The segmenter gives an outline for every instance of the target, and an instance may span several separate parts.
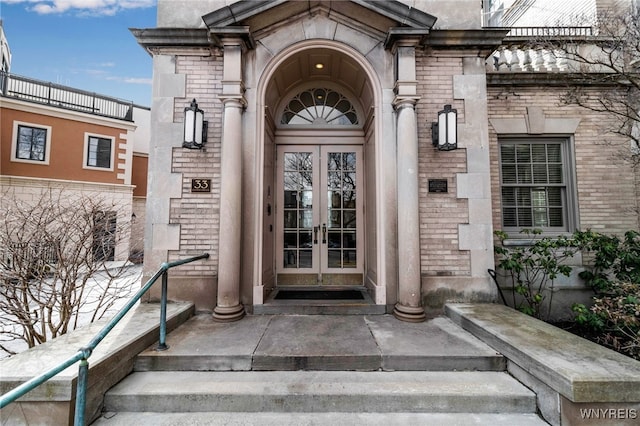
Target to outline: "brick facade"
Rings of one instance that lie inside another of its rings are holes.
[[[205,110],[208,123],[207,142],[202,150],[188,150],[181,148],[174,148],[172,152],[172,172],[182,174],[182,198],[172,198],[170,205],[170,224],[180,224],[180,250],[170,251],[169,260],[175,260],[204,253],[210,253],[210,259],[181,269],[179,273],[183,276],[194,276],[217,274],[218,252],[221,141],[222,133],[222,105],[218,97],[222,89],[222,57],[185,56],[176,58],[176,74],[186,74],[186,98],[177,98],[174,103],[174,120],[178,122],[183,120],[185,107],[195,98],[200,109]],[[211,192],[206,193],[191,192],[191,179],[211,179]]]
[[[198,309],[213,309],[221,296],[229,300],[223,308],[264,304],[282,271],[274,254],[285,244],[277,234],[282,219],[273,197],[283,188],[276,188],[276,144],[333,144],[330,127],[317,121],[308,126],[283,124],[273,117],[299,87],[328,82],[351,97],[362,109],[364,128],[352,128],[355,139],[344,138],[336,143],[365,143],[365,203],[364,284],[378,304],[386,304],[388,312],[399,302],[411,312],[416,298],[437,311],[447,300],[496,301],[498,292],[486,270],[495,268],[492,230],[501,228],[498,136],[526,136],[529,114],[553,124],[547,136],[571,137],[575,153],[577,227],[616,233],[638,228],[637,176],[612,148],[623,141],[605,130],[612,124],[607,116],[559,104],[560,89],[541,79],[540,84],[511,82],[506,71],[492,81],[484,59],[500,49],[507,31],[469,27],[443,12],[436,27],[428,11],[394,2],[397,11],[413,11],[416,22],[370,1],[365,15],[351,18],[364,11],[358,2],[321,2],[311,7],[303,2],[264,2],[264,7],[251,3],[195,2],[187,14],[162,1],[155,34],[136,33],[143,46],[154,56],[154,148],[150,154],[151,192],[154,211],[147,214],[145,272],[150,275],[162,263],[208,252],[211,258],[170,272],[175,280],[194,287],[176,298],[196,301]],[[184,109],[195,98],[208,121],[208,141],[202,150],[183,149],[181,138]],[[457,110],[458,150],[441,152],[433,147],[431,125],[445,105]],[[211,193],[191,192],[192,179],[211,179]],[[429,192],[429,179],[447,180],[447,192]],[[507,124],[496,130],[495,121],[517,120],[522,125],[515,134]],[[326,271],[314,264],[319,284]],[[232,9],[244,16],[231,19],[226,13]],[[470,7],[467,17],[480,16]],[[418,203],[413,205],[416,180]],[[222,163],[222,140],[227,160]]]
[[[437,113],[446,104],[451,104],[458,112],[460,122],[464,121],[464,107],[461,101],[453,99],[453,76],[463,74],[462,58],[448,55],[432,56],[432,52],[421,52],[416,61],[416,72],[418,83],[418,92],[421,98],[416,107],[418,116],[419,157],[421,270],[423,275],[448,276],[468,276],[470,272],[470,259],[468,251],[459,250],[458,223],[468,223],[468,200],[458,198],[456,174],[466,172],[466,156],[463,150],[440,152],[432,146],[431,123],[437,120]],[[446,179],[448,184],[448,193],[428,193],[428,179]]]
[[[562,105],[560,99],[563,89],[554,87],[543,90],[538,87],[489,87],[488,98],[490,118],[518,118],[526,116],[527,107],[540,107],[547,118],[578,117],[580,121],[575,134],[562,136],[573,136],[575,150],[574,155],[576,166],[577,193],[579,212],[579,229],[584,230],[588,229],[609,234],[621,234],[628,230],[639,229],[638,200],[636,176],[629,162],[630,146],[628,141],[610,131],[616,124],[612,114],[595,112],[576,106]],[[501,229],[500,188],[498,148],[497,150],[498,136],[494,129],[490,126],[491,161],[493,172],[492,176],[494,229]],[[597,99],[600,88],[589,88],[591,99]]]

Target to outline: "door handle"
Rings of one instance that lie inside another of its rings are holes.
[[[323,224],[322,227],[322,235],[323,233],[322,239],[322,243],[325,244],[327,243],[326,236],[327,229],[326,224]]]
[[[318,236],[319,226],[314,226],[314,238],[313,242],[314,244],[318,244]]]

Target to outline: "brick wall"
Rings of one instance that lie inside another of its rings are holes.
[[[466,153],[462,149],[446,152],[439,152],[432,147],[431,123],[437,120],[437,114],[445,104],[450,104],[458,110],[459,122],[464,122],[463,101],[453,101],[453,76],[463,74],[461,57],[431,56],[434,52],[423,54],[418,53],[416,59],[416,68],[418,84],[418,92],[421,97],[416,107],[417,112],[419,145],[420,219],[421,268],[423,275],[443,275],[466,276],[470,274],[470,261],[469,252],[458,250],[458,224],[468,223],[468,203],[466,199],[457,199],[456,173],[466,173]],[[428,179],[446,179],[448,183],[448,193],[428,193]]]
[[[176,58],[176,74],[186,74],[186,98],[176,98],[174,108],[174,122],[182,122],[185,109],[195,97],[200,109],[204,110],[204,118],[209,124],[206,144],[202,150],[191,150],[180,147],[173,149],[172,173],[182,173],[182,199],[171,199],[170,214],[170,224],[180,224],[180,250],[169,252],[169,260],[175,260],[208,252],[210,256],[209,260],[197,262],[180,269],[180,276],[198,276],[211,274],[217,272],[218,252],[220,181],[220,168],[223,107],[217,96],[221,93],[222,67],[222,56],[206,57],[186,56]],[[211,179],[211,192],[206,193],[191,192],[191,179]]]
[[[581,121],[576,131],[574,140],[580,229],[585,230],[589,228],[603,233],[622,233],[631,229],[639,229],[638,200],[636,181],[637,177],[627,161],[629,153],[629,142],[623,138],[610,132],[616,123],[611,114],[594,112],[581,107],[561,105],[559,97],[563,92],[562,88],[518,87],[513,88],[497,87],[490,87],[488,91],[489,115],[496,118],[522,118],[526,113],[526,107],[536,106],[541,108],[547,118],[580,117]],[[492,171],[492,184],[494,229],[501,229],[501,215],[499,183],[499,169],[497,143],[498,138],[494,130],[490,125],[490,136]],[[598,99],[598,88],[587,89],[592,100]]]

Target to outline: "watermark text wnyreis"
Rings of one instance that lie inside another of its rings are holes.
[[[582,420],[632,420],[638,418],[638,410],[631,408],[612,408],[608,409],[596,408],[580,408],[580,416]]]

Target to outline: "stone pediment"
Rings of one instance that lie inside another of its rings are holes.
[[[362,0],[340,1],[300,1],[269,0],[265,1],[239,1],[207,14],[201,18],[209,29],[213,42],[217,44],[219,38],[232,35],[241,35],[250,47],[254,45],[253,39],[262,37],[293,21],[303,18],[313,17],[321,14],[381,40],[392,38],[399,33],[424,37],[434,25],[436,17],[397,1],[380,1]]]
[[[216,28],[234,25],[248,25],[252,23],[257,26],[253,30],[258,30],[262,27],[272,25],[283,19],[300,13],[309,12],[315,9],[322,8],[349,16],[356,21],[374,26],[385,18],[388,22],[387,29],[391,26],[421,29],[430,29],[434,24],[437,18],[418,9],[410,7],[401,2],[392,0],[386,1],[359,0],[343,1],[303,1],[268,0],[264,1],[239,1],[203,16],[203,20],[208,28]]]

